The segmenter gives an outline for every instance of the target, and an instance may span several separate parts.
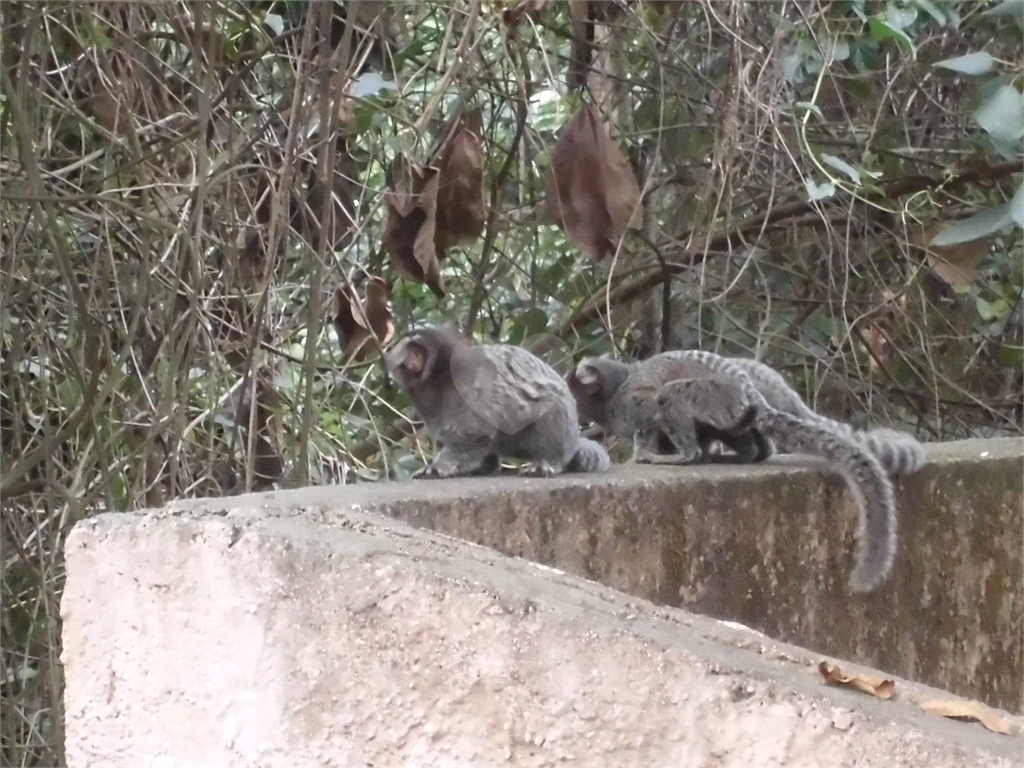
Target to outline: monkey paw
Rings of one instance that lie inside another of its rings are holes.
[[[520,470],[519,475],[529,477],[552,477],[560,473],[558,470],[547,462],[541,462],[531,463]]]
[[[702,457],[702,453],[688,454],[656,454],[644,452],[636,456],[635,463],[648,464],[675,465],[681,466],[701,463]]]
[[[430,464],[415,472],[410,476],[414,479],[442,479],[447,476],[439,472],[437,468]]]

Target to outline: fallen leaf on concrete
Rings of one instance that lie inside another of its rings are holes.
[[[950,718],[964,718],[976,720],[989,730],[995,732],[1007,735],[1011,733],[1010,727],[1007,721],[977,701],[956,701],[931,700],[920,703],[921,708],[928,712]]]
[[[483,192],[483,163],[480,144],[481,114],[478,109],[459,116],[440,146],[433,164],[441,170],[437,193],[434,243],[438,262],[443,260],[449,248],[467,246],[477,239],[484,229],[486,211]]]
[[[554,150],[546,181],[547,206],[555,221],[563,228],[571,242],[591,257],[600,260],[616,250],[619,241],[626,228],[640,226],[642,215],[639,186],[628,161],[608,134],[595,107],[586,103],[565,126]]]
[[[340,287],[335,290],[333,320],[337,331],[345,362],[363,360],[373,347],[368,341],[374,335],[382,346],[388,343],[394,336],[395,326],[393,318],[388,307],[388,290],[386,282],[380,276],[372,276],[366,285],[365,300],[361,301],[352,295],[347,287]]]
[[[826,684],[835,684],[847,686],[875,696],[881,699],[890,699],[893,693],[895,684],[891,679],[877,678],[864,675],[850,675],[842,672],[841,668],[826,661],[822,661],[818,666],[818,670]]]
[[[385,247],[391,255],[397,272],[404,278],[428,285],[439,299],[445,296],[434,240],[436,221],[437,192],[440,178],[438,168],[418,166],[407,162],[400,155],[392,165],[389,188],[384,193],[387,219],[383,240]]]

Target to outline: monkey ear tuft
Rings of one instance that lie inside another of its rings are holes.
[[[581,386],[589,390],[594,390],[600,386],[602,379],[601,373],[598,367],[589,359],[585,359],[578,364],[575,373],[575,377]]]

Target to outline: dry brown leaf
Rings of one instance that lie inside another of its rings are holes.
[[[368,343],[371,336],[375,336],[382,347],[393,338],[395,331],[395,324],[388,306],[389,300],[389,292],[385,280],[378,276],[374,276],[368,281],[365,294],[365,300],[361,301],[352,295],[347,288],[340,287],[335,290],[333,320],[337,331],[345,362],[363,360],[374,346]]]
[[[988,251],[987,238],[946,246],[938,246],[930,245],[930,241],[949,226],[939,220],[917,230],[914,234],[915,243],[925,251],[927,264],[933,272],[956,291],[961,292],[968,291],[977,276],[977,265]]]
[[[639,186],[626,158],[608,134],[595,108],[586,103],[565,126],[554,150],[546,181],[547,206],[552,216],[564,230],[567,236],[581,251],[599,260],[614,252],[626,228],[639,226],[642,214]]]
[[[81,106],[98,124],[111,133],[122,134],[126,131],[131,120],[133,107],[137,107],[138,89],[134,75],[133,62],[122,52],[115,50],[108,52],[95,50],[93,58],[87,59],[75,89],[86,94]]]
[[[895,683],[889,679],[872,677],[864,675],[850,675],[845,673],[837,666],[823,660],[818,666],[818,670],[825,683],[842,685],[856,689],[882,699],[889,699],[893,694]]]
[[[283,406],[282,400],[273,383],[274,371],[265,366],[255,372],[255,404],[248,385],[240,393],[240,400],[236,414],[237,424],[245,436],[242,446],[250,446],[248,431],[251,425],[256,429],[251,442],[253,453],[253,474],[252,491],[268,490],[283,475],[284,460],[279,448],[284,442],[283,426],[277,415]],[[244,470],[233,477],[236,485],[222,489],[226,493],[240,492]]]
[[[870,352],[868,356],[870,370],[876,373],[882,363],[887,363],[891,357],[891,349],[889,341],[885,333],[879,328],[873,325],[869,326],[859,333],[862,344],[866,346]]]
[[[1006,720],[977,701],[959,701],[929,700],[919,704],[921,708],[928,712],[950,718],[966,718],[976,720],[989,730],[995,732],[1008,735],[1012,732]]]
[[[504,10],[502,13],[502,20],[507,27],[514,29],[527,17],[531,19],[535,24],[539,20],[547,0],[524,0],[512,7]]]
[[[391,185],[384,193],[387,218],[383,241],[394,262],[396,270],[403,278],[427,284],[438,298],[443,298],[445,294],[434,242],[437,194],[440,179],[439,170],[433,167],[421,167],[407,162],[400,156],[392,166]]]
[[[348,153],[345,137],[339,136],[336,140],[336,148],[331,189],[319,178],[315,167],[310,165],[307,176],[307,191],[304,204],[293,197],[291,212],[291,227],[299,233],[314,250],[318,249],[321,232],[321,218],[324,214],[325,198],[329,195],[331,200],[326,212],[327,250],[338,250],[349,240],[352,233],[352,213],[354,206],[353,190],[358,172],[353,158]]]
[[[437,195],[434,239],[438,261],[443,260],[449,248],[467,246],[477,239],[483,230],[486,213],[483,191],[483,162],[480,143],[481,117],[479,109],[459,116],[437,154],[437,163],[432,163],[439,168],[440,176]]]

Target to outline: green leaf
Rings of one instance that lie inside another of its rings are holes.
[[[879,68],[881,60],[878,41],[867,38],[863,38],[855,43],[851,57],[851,61],[859,72],[875,71]]]
[[[1011,85],[1003,85],[974,112],[973,117],[984,130],[994,137],[1007,141],[1016,141],[1024,136],[1024,97]]]
[[[1023,181],[1016,191],[1009,204],[1009,212],[1012,219],[1018,226],[1024,229],[1024,183]]]
[[[1024,0],[1005,0],[997,6],[979,14],[984,17],[1016,16],[1020,16],[1024,15]]]
[[[273,31],[275,35],[281,35],[284,30],[284,23],[283,19],[279,14],[267,13],[264,18],[264,23]]]
[[[994,61],[990,55],[983,50],[973,53],[937,62],[932,66],[940,67],[971,75],[980,75],[991,71]]]
[[[825,119],[823,114],[818,106],[810,102],[799,101],[793,104],[794,109],[802,108],[811,111],[823,120]]]
[[[839,158],[829,154],[822,153],[820,157],[822,162],[847,175],[855,184],[859,184],[862,176],[858,170]]]
[[[1024,360],[1024,347],[1017,347],[1007,344],[1003,344],[1000,348],[999,357],[1002,364],[1009,366],[1020,367]]]
[[[918,15],[917,8],[910,6],[901,6],[894,3],[890,2],[885,13],[885,19],[887,23],[895,29],[903,30],[910,26],[917,20]]]
[[[987,209],[959,222],[941,233],[931,240],[930,244],[934,246],[947,246],[979,239],[999,231],[1014,221],[1010,213],[1010,204],[1006,203],[996,207]]]
[[[915,0],[915,5],[923,10],[927,13],[941,26],[945,26],[947,21],[946,16],[932,3],[927,0]]]
[[[876,16],[869,19],[869,29],[873,38],[877,41],[883,41],[890,38],[895,39],[897,43],[906,49],[911,56],[911,58],[916,60],[916,49],[907,33],[891,24],[886,20]]]
[[[1009,304],[1004,298],[998,298],[990,303],[979,295],[976,299],[976,306],[979,314],[986,322],[993,322],[1003,318],[1009,309]]]
[[[384,80],[380,74],[373,72],[366,72],[359,77],[350,87],[350,94],[356,98],[364,98],[375,95],[382,90],[398,90],[394,82]]]
[[[830,182],[825,182],[819,185],[815,184],[811,179],[806,179],[805,184],[810,200],[815,201],[827,198],[831,196],[835,193],[835,186]]]
[[[841,38],[837,38],[832,40],[823,53],[826,60],[837,62],[845,61],[850,58],[851,49],[849,43],[845,40]]]
[[[423,38],[416,38],[407,46],[395,55],[394,60],[394,67],[396,72],[401,69],[402,65],[409,59],[415,59],[421,56],[425,50],[426,42]]]

